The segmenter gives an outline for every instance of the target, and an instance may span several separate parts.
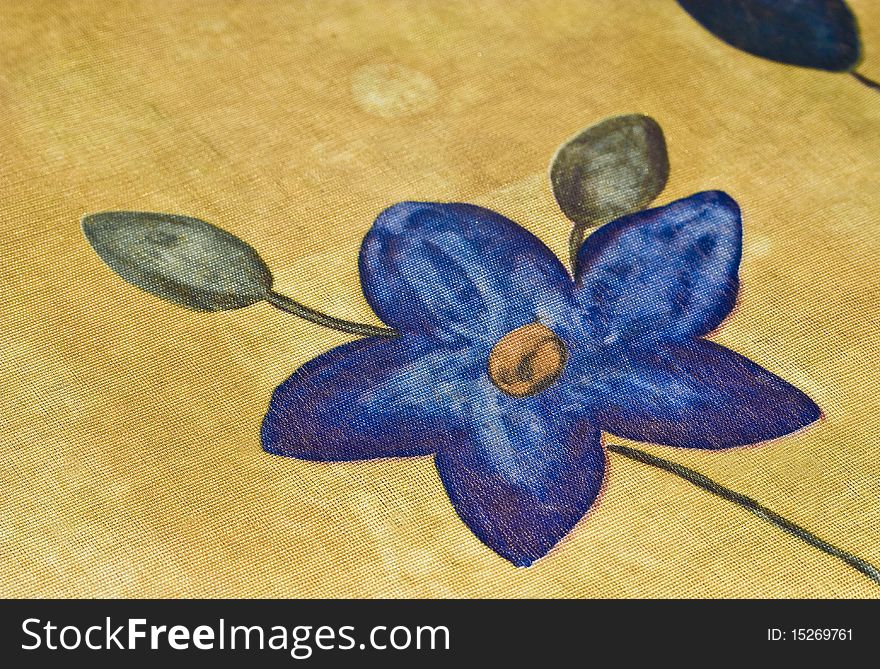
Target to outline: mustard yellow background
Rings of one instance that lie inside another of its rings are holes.
[[[638,112],[654,116],[665,130],[673,172],[660,204],[705,189],[724,189],[744,210],[745,240],[740,304],[715,338],[793,382],[821,404],[826,418],[813,427],[758,448],[697,452],[646,446],[759,500],[839,546],[880,564],[880,383],[878,377],[880,290],[880,96],[849,77],[771,63],[737,51],[703,30],[672,0],[537,2],[157,2],[64,2],[7,0],[0,4],[0,554],[0,596],[172,597],[877,597],[880,588],[854,571],[733,506],[671,476],[612,454],[606,490],[598,505],[549,556],[527,569],[516,569],[480,543],[454,513],[429,458],[342,464],[317,464],[269,456],[260,449],[258,429],[273,388],[303,362],[350,338],[259,305],[235,312],[202,314],[184,311],[127,285],[104,266],[82,238],[78,221],[84,213],[114,209],[166,211],[206,218],[252,243],[274,268],[278,289],[340,317],[376,323],[360,292],[356,264],[359,243],[378,211],[399,200],[468,201],[492,207],[523,224],[564,255],[569,225],[553,201],[546,172],[555,147],[575,132],[609,115]],[[880,80],[880,2],[849,0],[863,30],[865,74]]]

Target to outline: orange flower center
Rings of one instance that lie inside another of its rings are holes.
[[[530,323],[508,333],[495,344],[490,353],[488,360],[488,375],[495,386],[508,395],[519,398],[534,395],[549,387],[563,372],[568,354],[565,344],[551,329],[539,323]]]

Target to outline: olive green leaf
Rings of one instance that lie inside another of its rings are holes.
[[[86,215],[81,222],[84,235],[98,255],[114,272],[133,285],[165,300],[193,310],[207,312],[241,308],[269,298],[273,280],[270,270],[252,247],[237,237],[207,222],[185,216],[144,212],[115,211]]]
[[[669,163],[662,129],[654,119],[640,114],[630,114],[608,118],[584,130],[563,144],[557,151],[551,163],[550,178],[554,195],[562,211],[575,224],[570,240],[572,264],[588,228],[601,225],[621,216],[644,209],[663,189],[669,176]]]

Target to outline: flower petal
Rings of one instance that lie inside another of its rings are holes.
[[[364,239],[360,254],[361,282],[369,304],[384,322],[404,332],[429,333],[442,338],[493,341],[513,329],[532,321],[553,322],[563,318],[570,307],[571,281],[557,257],[536,237],[512,221],[493,211],[472,205],[406,202],[392,206],[381,213]]]
[[[587,238],[577,256],[576,295],[585,319],[593,323],[594,335],[605,341],[644,339],[679,340],[708,333],[719,325],[734,306],[738,288],[737,273],[741,255],[742,228],[739,208],[733,199],[719,191],[698,193],[665,206],[623,217],[604,226]]]
[[[605,467],[605,455],[598,430],[584,421],[572,420],[554,411],[550,400],[539,400],[545,394],[524,400],[504,398],[493,405],[489,404],[478,420],[472,422],[469,438],[441,448],[435,458],[437,469],[456,512],[483,543],[516,566],[527,566],[544,555],[574,527],[596,500],[602,486]]]
[[[782,379],[744,357],[716,343],[700,339],[687,342],[668,342],[649,349],[619,349],[610,353],[604,361],[593,360],[584,365],[579,373],[573,370],[569,389],[579,388],[580,400],[584,406],[592,406],[591,415],[601,429],[624,438],[678,447],[717,449],[757,443],[783,436],[814,422],[822,415],[819,407],[805,394]]]
[[[273,454],[317,461],[345,461],[377,458],[428,455],[446,440],[456,438],[457,430],[449,415],[445,388],[455,383],[457,351],[442,350],[434,343],[412,335],[395,339],[364,339],[340,346],[306,363],[275,390],[262,427],[263,448]]]

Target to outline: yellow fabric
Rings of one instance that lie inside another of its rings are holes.
[[[4,2],[0,8],[0,431],[0,596],[259,597],[877,597],[877,584],[739,509],[664,473],[611,454],[607,487],[598,505],[552,553],[528,569],[517,569],[480,543],[455,514],[429,458],[322,465],[266,455],[259,445],[259,426],[272,390],[299,365],[349,338],[261,306],[215,314],[190,313],[130,287],[104,266],[82,237],[78,220],[86,213],[116,208],[191,214],[222,226],[257,247],[276,274],[277,288],[338,317],[378,323],[360,293],[356,260],[360,240],[380,209],[400,200],[466,201],[492,207],[528,227],[564,257],[570,225],[553,200],[546,171],[553,152],[566,137],[608,116],[639,111],[658,119],[668,142],[672,172],[660,204],[707,188],[727,190],[743,207],[745,238],[740,304],[715,338],[807,391],[825,411],[821,423],[761,447],[709,453],[645,446],[755,498],[839,546],[880,564],[880,385],[877,374],[880,285],[879,95],[847,76],[775,64],[735,50],[702,29],[672,0],[605,2],[49,2]],[[865,74],[880,79],[880,2],[849,0],[862,28]]]

